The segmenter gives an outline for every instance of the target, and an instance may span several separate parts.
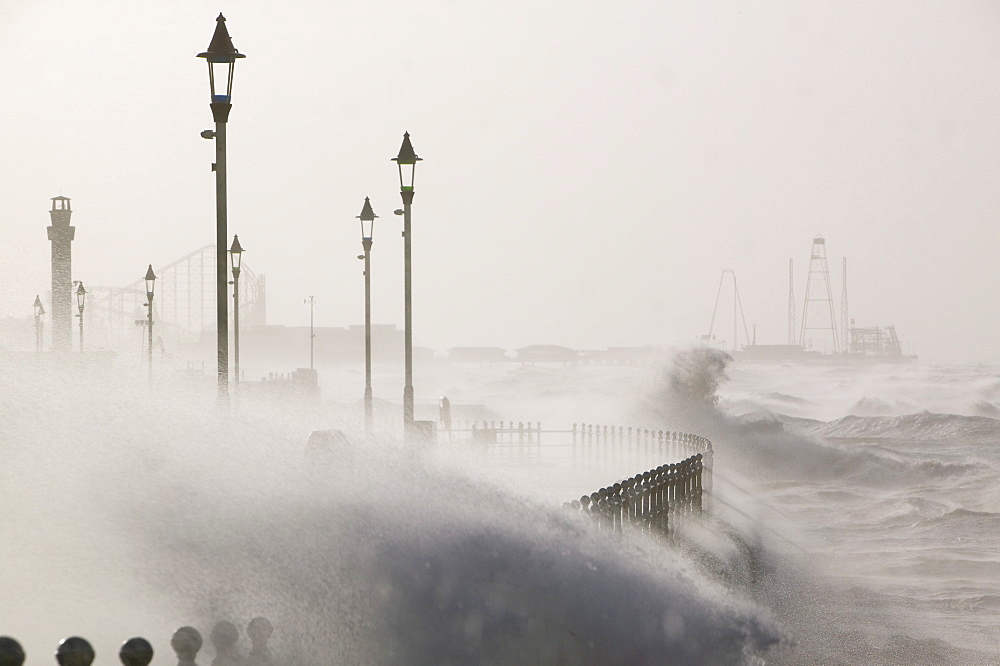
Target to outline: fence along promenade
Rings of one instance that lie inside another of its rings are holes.
[[[570,429],[543,429],[541,422],[485,421],[457,421],[454,428],[444,428],[438,433],[451,443],[467,441],[474,449],[487,453],[530,461],[554,460],[563,459],[577,464],[648,460],[650,464],[671,460],[678,462],[696,453],[701,453],[707,458],[706,467],[711,467],[711,442],[703,437],[688,433],[631,426],[614,426],[580,423],[574,423]]]
[[[665,463],[562,505],[567,509],[589,517],[598,528],[619,532],[635,530],[650,533],[669,534],[677,522],[703,511],[703,491],[711,490],[713,453],[712,444],[707,438],[689,433],[669,431],[582,424],[579,428],[574,424],[573,431],[574,454],[579,447],[579,458],[610,460],[619,449],[639,451],[647,459],[659,457],[659,460],[681,460],[670,463]]]
[[[543,430],[541,423],[487,422],[468,422],[449,432],[449,438],[455,442],[455,435],[468,434],[471,445],[479,450],[524,462],[568,460],[575,466],[605,467],[655,465],[652,469],[586,495],[575,501],[564,503],[564,507],[589,516],[599,528],[617,531],[636,530],[668,534],[676,522],[703,512],[703,493],[712,487],[713,450],[711,440],[694,434],[645,428],[574,423],[569,430]]]
[[[246,632],[251,642],[251,649],[245,658],[236,653],[240,630],[232,623],[224,621],[216,624],[209,635],[216,653],[212,666],[272,666],[273,661],[267,644],[273,630],[271,623],[264,617],[256,617],[248,624]],[[95,658],[95,651],[87,640],[76,635],[62,640],[55,651],[55,659],[60,666],[90,666]],[[178,666],[195,666],[195,659],[203,644],[200,632],[193,627],[185,626],[175,631],[171,639],[171,646],[176,654]],[[154,652],[150,643],[140,636],[125,641],[119,651],[119,660],[126,666],[146,666],[152,661]],[[25,653],[18,641],[10,637],[0,636],[0,666],[22,666],[25,660]]]

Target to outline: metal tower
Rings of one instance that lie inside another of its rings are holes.
[[[844,353],[850,353],[849,323],[848,304],[847,269],[847,260],[844,256],[842,267],[842,288],[841,311],[841,340]]]
[[[794,285],[793,259],[789,258],[789,283],[788,306],[788,345],[795,345],[795,337],[796,317],[795,308]]]
[[[734,353],[738,351],[738,322],[742,320],[746,343],[751,345],[751,340],[746,323],[741,300],[739,295],[735,272],[733,269],[724,269],[721,276],[713,311],[712,317],[708,334],[705,339],[711,341],[719,302],[723,285],[727,274],[732,275],[733,285],[733,329],[732,350]]]
[[[54,351],[71,351],[72,315],[71,244],[75,235],[75,227],[70,226],[71,210],[69,198],[62,196],[52,197],[52,207],[50,211],[51,226],[47,227],[48,237],[51,243],[51,286],[52,290],[50,312],[51,317],[52,347]]]
[[[837,329],[834,309],[834,305],[827,261],[825,240],[820,234],[813,239],[803,312],[800,340],[800,345],[806,346],[806,332],[813,330],[828,332],[832,342],[832,352],[836,354],[839,350]],[[810,326],[808,320],[811,309],[817,310],[817,314],[822,315],[826,314],[828,318],[825,324],[818,326]],[[809,308],[815,304],[820,308]]]

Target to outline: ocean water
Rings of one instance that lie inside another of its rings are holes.
[[[691,366],[665,358],[663,367],[418,366],[418,395],[477,402],[498,416],[556,427],[581,421],[687,430],[711,437],[716,445],[715,489],[708,519],[671,546],[651,537],[596,534],[558,504],[618,480],[621,470],[501,464],[446,447],[414,449],[389,432],[364,443],[355,402],[298,409],[257,404],[218,412],[211,394],[163,376],[152,385],[127,370],[104,377],[54,376],[8,366],[0,383],[1,503],[6,517],[0,552],[0,633],[19,637],[33,663],[46,663],[60,637],[83,634],[107,660],[124,638],[143,634],[158,652],[154,664],[170,660],[169,635],[184,623],[207,631],[222,618],[244,627],[252,616],[263,614],[275,624],[274,651],[297,665],[378,663],[975,664],[999,663],[1000,499],[996,487],[1000,422],[989,416],[1000,402],[1000,376],[995,368],[895,366],[850,369],[735,365],[718,387],[718,407],[699,405],[672,380]],[[342,427],[355,444],[328,460],[306,456],[304,443],[310,429]],[[346,401],[360,376],[356,367],[320,368],[327,397]],[[376,397],[402,384],[395,368],[376,371]]]
[[[798,663],[844,663],[913,664],[1000,663],[1000,492],[996,480],[1000,471],[1000,421],[995,418],[1000,400],[1000,368],[980,366],[925,366],[914,364],[848,368],[744,365],[729,368],[730,381],[721,388],[720,410],[733,419],[719,429],[720,446],[729,448],[730,467],[719,474],[734,473],[741,490],[719,491],[751,511],[762,532],[772,531],[771,543],[799,573],[789,590],[820,585],[815,603],[826,611],[806,622],[788,619],[801,645],[781,658]],[[788,605],[792,613],[801,613],[797,598]],[[772,604],[781,615],[781,598]]]

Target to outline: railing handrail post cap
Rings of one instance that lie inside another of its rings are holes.
[[[55,655],[60,666],[88,666],[93,662],[95,655],[94,651],[90,643],[84,638],[77,636],[72,636],[61,640],[56,650]]]
[[[0,636],[0,666],[21,666],[25,659],[25,654],[21,645],[16,639],[8,636]]]
[[[119,657],[122,663],[126,666],[147,666],[152,660],[154,651],[150,643],[145,639],[141,637],[133,637],[123,642],[119,652]]]
[[[203,644],[202,636],[198,630],[190,626],[182,626],[174,632],[171,638],[171,647],[179,657],[188,657],[193,659],[201,648]]]
[[[267,640],[273,633],[273,626],[267,618],[261,616],[257,616],[250,621],[247,627],[246,632],[251,641],[255,643]]]
[[[213,627],[210,633],[210,640],[217,651],[229,649],[235,645],[239,638],[239,629],[232,623],[224,620],[216,623]]]

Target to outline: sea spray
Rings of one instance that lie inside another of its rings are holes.
[[[593,531],[587,521],[436,462],[433,455],[387,437],[368,444],[349,431],[349,454],[324,461],[306,456],[307,426],[267,408],[217,413],[213,401],[159,381],[153,394],[141,383],[61,380],[66,400],[55,416],[45,409],[48,378],[21,377],[16,389],[3,388],[7,431],[16,435],[0,496],[14,514],[0,556],[0,583],[6,591],[0,624],[37,655],[63,635],[85,634],[105,656],[126,636],[145,635],[164,656],[172,630],[184,624],[199,626],[205,636],[214,622],[225,618],[244,628],[248,618],[263,614],[276,626],[271,645],[276,655],[300,665],[338,663],[654,663],[725,664],[755,663],[783,638],[767,612],[729,592],[688,560],[649,538],[619,538]]]
[[[756,379],[747,367],[738,370],[743,396],[750,387],[772,407],[746,413],[747,397],[734,405],[721,381],[715,396],[682,390],[689,385],[677,376],[724,377],[734,370],[717,365],[718,352],[682,353],[665,368],[632,418],[650,423],[678,423],[715,441],[715,490],[711,499],[715,541],[727,533],[734,544],[746,543],[747,569],[764,575],[729,578],[731,584],[774,612],[794,639],[770,654],[768,664],[993,664],[1000,656],[984,627],[996,627],[987,602],[996,588],[996,494],[990,481],[997,469],[998,421],[973,416],[914,414],[895,417],[848,417],[828,423],[801,417],[829,409],[829,403],[850,405],[854,380],[862,391],[877,385],[900,387],[900,380],[867,369],[855,375],[838,368],[782,369],[780,390],[774,389],[780,376],[763,369]],[[918,372],[907,370],[917,388],[921,381],[944,381],[949,392],[954,371]],[[814,390],[804,398],[789,384],[799,378]],[[776,410],[783,404],[802,416],[792,418]],[[919,388],[940,401],[946,392]],[[735,405],[739,417],[724,411]],[[823,439],[845,435],[849,440]]]

